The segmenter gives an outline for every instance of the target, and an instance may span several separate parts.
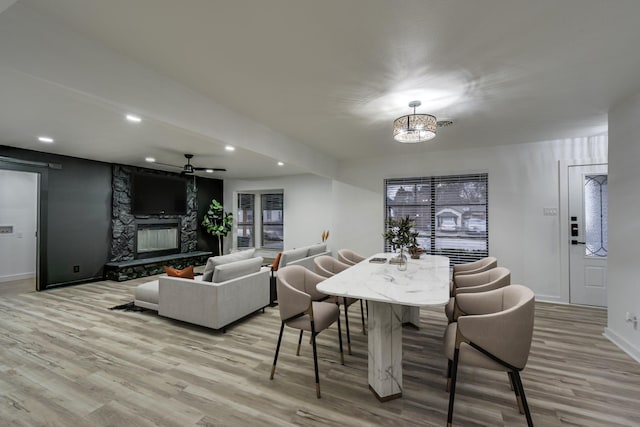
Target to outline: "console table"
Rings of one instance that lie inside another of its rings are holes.
[[[419,260],[408,259],[407,269],[401,272],[395,264],[389,264],[388,260],[397,255],[392,253],[379,253],[319,283],[316,289],[327,294],[367,300],[369,313],[368,334],[368,372],[369,388],[379,400],[384,401],[402,397],[402,332],[403,306],[415,307],[445,305],[449,300],[449,258],[442,256],[423,255]],[[386,258],[386,262],[382,264],[368,261],[373,258]]]

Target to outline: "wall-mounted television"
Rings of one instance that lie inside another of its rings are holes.
[[[133,215],[151,215],[155,214],[176,215],[182,215],[186,214],[187,206],[187,182],[183,177],[151,174],[136,173],[132,175],[132,202],[131,209]]]

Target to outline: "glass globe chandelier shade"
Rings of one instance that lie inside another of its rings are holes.
[[[427,114],[416,114],[414,109],[421,104],[420,101],[412,101],[408,107],[413,107],[414,113],[397,118],[393,123],[393,136],[395,140],[401,143],[418,143],[428,141],[436,136],[437,125],[437,121],[435,116]]]

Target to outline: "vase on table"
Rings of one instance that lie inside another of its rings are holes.
[[[397,267],[399,271],[406,271],[407,269],[407,258],[405,254],[404,253],[404,249],[402,246],[400,249],[400,253],[398,257],[398,260]]]

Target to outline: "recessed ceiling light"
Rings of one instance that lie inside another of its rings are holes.
[[[37,138],[40,142],[47,143],[53,143],[54,141],[55,140],[49,137],[43,136],[41,136]]]
[[[142,120],[139,116],[128,114],[127,116],[126,114],[126,119],[129,121],[137,123],[141,122]]]
[[[205,172],[209,173],[213,173],[215,171],[212,169],[206,169]]]
[[[235,147],[228,145],[226,147],[225,145],[225,150],[230,151],[235,151]]]
[[[152,157],[147,157],[146,156],[145,161],[148,162],[152,163],[156,161],[156,159]]]
[[[280,161],[276,164],[279,166],[284,166],[284,163],[281,161]]]

